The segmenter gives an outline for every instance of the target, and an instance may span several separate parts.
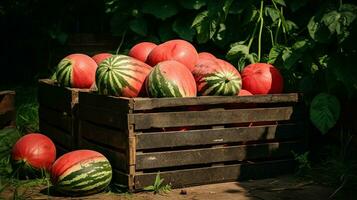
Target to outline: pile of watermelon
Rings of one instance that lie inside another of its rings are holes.
[[[190,43],[184,40],[177,39],[168,41],[158,45],[150,42],[141,42],[132,47],[127,55],[114,55],[107,53],[102,53],[92,57],[82,54],[72,54],[63,59],[58,65],[56,71],[56,77],[59,84],[66,87],[85,88],[90,88],[95,89],[101,94],[106,95],[128,97],[150,97],[154,98],[167,97],[223,96],[233,96],[237,95],[241,96],[263,94],[281,93],[283,90],[283,79],[278,69],[271,65],[266,63],[256,63],[246,66],[241,73],[230,63],[224,60],[220,59],[208,52],[197,52],[195,47]]]
[[[33,178],[44,172],[49,172],[51,177],[51,181],[56,191],[67,196],[79,196],[93,194],[104,190],[109,184],[112,178],[112,170],[109,160],[101,154],[95,151],[89,150],[78,150],[67,153],[63,155],[56,160],[56,148],[51,139],[44,135],[39,133],[30,133],[20,138],[13,147],[12,152],[12,162],[16,171],[25,178]]]

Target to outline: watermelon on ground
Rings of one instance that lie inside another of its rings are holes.
[[[51,169],[51,181],[55,189],[59,192],[71,196],[76,196],[87,195],[97,193],[105,189],[109,184],[112,178],[112,168],[109,162],[106,157],[99,153],[95,151],[89,150],[77,150],[65,154],[56,160]]]

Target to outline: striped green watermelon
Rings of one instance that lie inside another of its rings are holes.
[[[96,85],[100,94],[116,96],[133,97],[137,97],[141,91],[146,78],[152,69],[152,67],[143,62],[131,57],[124,55],[115,55],[102,61],[97,69],[96,74]]]
[[[157,97],[155,98],[164,97],[192,97],[196,96],[197,91],[196,90],[196,84],[193,76],[189,69],[184,65],[176,61],[172,60],[167,60],[169,61],[164,61],[157,64],[151,72],[147,78],[146,87],[147,94],[151,97]]]
[[[233,96],[238,94],[241,88],[242,84],[241,76],[236,68],[235,68],[229,63],[223,60],[219,59],[211,60],[213,59],[199,59],[198,63],[196,64],[195,69],[191,72],[194,76],[196,81],[198,94],[205,96]]]
[[[65,87],[80,88],[89,88],[93,85],[95,78],[95,74],[97,67],[96,62],[90,57],[84,54],[71,54],[61,60],[56,69],[56,78],[59,84]]]
[[[65,154],[56,160],[51,169],[51,181],[57,191],[63,194],[74,196],[88,195],[100,192],[108,186],[112,178],[112,169],[110,164],[108,160],[101,154],[95,151],[89,150],[77,150]]]

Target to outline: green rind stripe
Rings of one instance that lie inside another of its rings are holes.
[[[165,97],[184,97],[183,93],[182,95],[178,86],[172,82],[166,79],[164,75],[161,73],[159,65],[153,69],[148,78],[148,87],[149,95],[152,97],[158,97],[156,98]]]
[[[204,83],[204,85],[201,90],[202,91],[198,91],[203,95],[213,95],[228,96],[232,96],[237,94],[240,90],[242,86],[242,82],[240,77],[235,74],[231,72],[215,72],[217,73],[208,74],[200,80],[199,79],[198,84],[200,84]],[[228,80],[227,82],[225,81]]]
[[[138,79],[135,75],[142,74],[146,74],[148,70],[152,67],[144,65],[130,57],[122,55],[116,55],[118,56],[113,56],[103,61],[97,69],[96,74],[96,82],[98,90],[100,94],[108,95],[121,96],[124,88],[127,88],[135,93],[140,92],[132,86],[129,82],[138,82],[143,85],[143,80]]]
[[[92,179],[89,177],[88,179],[84,180],[83,180],[77,184],[67,185],[56,185],[56,188],[58,188],[61,190],[68,190],[73,191],[77,190],[82,191],[95,189],[96,187],[105,186],[110,183],[110,182],[112,178],[112,174],[107,174],[109,175],[106,175],[96,179]]]
[[[58,180],[58,182],[66,181],[68,180],[72,180],[78,176],[79,174],[83,174],[88,173],[93,169],[99,169],[107,171],[111,171],[112,169],[110,163],[107,161],[102,161],[98,162],[88,163],[88,165],[83,167],[79,168],[79,170],[74,171],[69,174],[61,179]],[[75,165],[68,169],[69,170],[70,170],[78,166],[79,165],[83,165],[80,163],[76,165]]]
[[[76,182],[80,182],[88,178],[94,178],[98,176],[103,175],[111,174],[112,172],[111,168],[107,167],[105,168],[91,168],[89,171],[83,170],[76,172],[76,174],[73,179],[70,179],[62,180],[57,184],[64,185],[72,185],[76,183]],[[72,172],[71,175],[73,174]]]
[[[72,75],[73,65],[71,60],[64,58],[66,59],[62,59],[58,65],[56,71],[56,78],[59,84],[65,87],[71,87],[72,79]]]

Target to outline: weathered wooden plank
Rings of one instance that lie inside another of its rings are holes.
[[[72,99],[72,90],[69,88],[61,87],[55,84],[55,82],[51,80],[47,79],[41,79],[40,81],[39,79],[38,90],[38,100],[40,105],[44,105],[47,107],[60,111],[64,111],[68,113],[72,113],[72,101],[77,101],[74,99]]]
[[[42,105],[40,105],[39,108],[39,118],[42,120],[46,121],[46,123],[51,124],[55,126],[59,127],[64,130],[71,133],[73,131],[72,122],[72,117],[71,113],[63,112],[49,108],[46,107]]]
[[[302,142],[298,141],[292,142],[280,142],[261,144],[255,144],[234,146],[218,147],[197,149],[187,150],[182,150],[162,152],[144,153],[137,153],[136,158],[137,158],[136,165],[136,170],[159,168],[188,165],[199,164],[213,163],[229,161],[238,161],[251,160],[265,158],[279,158],[288,156],[292,156],[291,151],[300,152],[302,147]]]
[[[199,168],[160,172],[160,177],[164,179],[164,184],[170,184],[175,188],[197,185],[231,181],[275,177],[275,176],[293,172],[295,164],[293,160],[278,160],[274,161],[271,161],[239,164],[222,166]],[[135,177],[135,189],[137,190],[153,184],[157,173],[144,173],[142,174],[137,174]]]
[[[91,92],[79,92],[79,97],[81,104],[88,106],[95,107],[102,109],[114,110],[119,111],[124,113],[128,113],[132,106],[133,99],[122,97],[118,97],[102,95]]]
[[[123,150],[127,149],[129,145],[128,142],[129,142],[128,133],[125,131],[116,129],[112,129],[107,127],[98,125],[81,119],[80,124],[80,133],[79,133],[81,137],[92,141],[96,141],[99,143],[107,145],[105,146],[110,146],[117,149],[121,149]]]
[[[121,129],[122,130],[126,130],[128,129],[128,125],[127,114],[121,110],[109,109],[103,109],[98,107],[88,106],[84,104],[81,102],[79,105],[79,117],[81,120],[85,120],[99,124],[112,127]]]
[[[134,98],[134,105],[133,110],[149,110],[157,108],[172,107],[182,106],[205,105],[223,104],[236,103],[294,103],[298,102],[299,98],[298,93],[289,93],[285,94],[273,94],[265,95],[243,96],[244,97],[238,96],[204,96],[196,97],[174,98]]]
[[[173,127],[188,126],[211,125],[225,124],[240,123],[249,122],[266,121],[270,121],[289,120],[291,117],[293,111],[293,107],[277,107],[275,108],[266,108],[244,109],[225,110],[209,111],[197,111],[175,112],[153,113],[146,113],[128,114],[129,119],[129,123],[134,124],[136,130],[154,128]]]
[[[90,141],[83,138],[80,138],[79,141],[79,147],[82,148],[95,150],[101,153],[106,156],[106,157],[110,162],[113,168],[124,172],[128,173],[128,161],[127,157],[124,152],[121,152],[116,149],[112,149],[95,143],[94,141]]]
[[[125,173],[115,169],[112,170],[113,174],[113,181],[111,181],[117,184],[122,185],[123,187],[127,187],[127,189],[133,189],[133,185],[129,185],[129,174]],[[126,188],[122,188],[124,189]]]
[[[15,110],[15,94],[17,94],[13,91],[0,91],[0,114],[6,113],[6,112],[10,111]]]
[[[212,129],[192,130],[181,132],[183,131],[165,132],[139,133],[136,134],[137,138],[137,149],[140,150],[160,148],[170,147],[191,146],[210,144],[225,144],[235,142],[258,141],[270,140],[274,139],[279,140],[300,138],[304,137],[303,127],[299,124],[282,124],[280,125],[272,125],[252,127],[246,127],[224,128]]]
[[[47,123],[45,120],[41,119],[40,118],[39,129],[40,127],[40,132],[46,135],[53,140],[54,143],[62,146],[65,148],[70,150],[74,148],[74,136],[70,134],[72,133],[70,132],[66,132],[66,131]]]
[[[0,113],[0,129],[4,128],[5,127],[11,126],[15,126],[15,122],[16,114],[15,110],[10,110],[3,113]]]

